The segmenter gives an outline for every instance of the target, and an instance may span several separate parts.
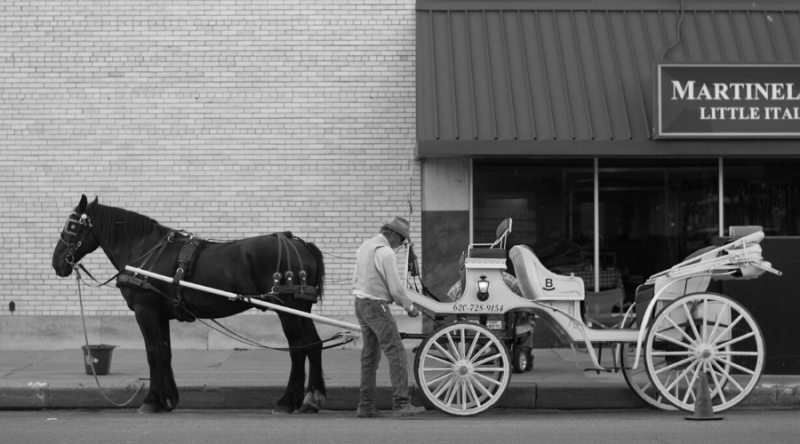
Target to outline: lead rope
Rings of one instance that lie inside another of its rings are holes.
[[[80,308],[87,354],[89,359],[89,363],[100,394],[110,403],[118,407],[124,407],[131,403],[139,393],[144,386],[144,381],[139,380],[140,384],[130,399],[124,403],[120,404],[113,401],[105,394],[97,376],[94,366],[94,360],[91,354],[91,349],[89,346],[88,336],[85,322],[83,305],[82,303],[81,280],[80,273],[76,267],[75,271],[76,275],[76,282],[78,289]]]

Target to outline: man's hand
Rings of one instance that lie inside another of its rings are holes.
[[[411,310],[412,311],[407,312],[408,316],[413,318],[419,316],[420,314],[419,310],[416,307]]]

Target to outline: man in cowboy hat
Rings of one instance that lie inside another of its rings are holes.
[[[356,415],[361,418],[381,417],[385,415],[375,408],[376,380],[377,371],[381,356],[381,349],[385,353],[389,362],[390,377],[393,390],[393,416],[409,416],[424,412],[424,407],[411,406],[408,391],[408,373],[406,352],[389,305],[393,302],[403,307],[411,318],[418,316],[419,312],[407,296],[398,274],[395,250],[406,243],[410,235],[409,222],[405,219],[394,216],[382,226],[378,235],[365,241],[357,251],[357,259],[353,279],[353,288],[356,315],[362,330],[363,346],[361,357],[361,373],[360,398]]]

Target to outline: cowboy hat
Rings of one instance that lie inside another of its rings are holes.
[[[383,226],[385,228],[391,229],[406,239],[409,239],[410,235],[410,226],[409,222],[405,219],[400,217],[394,216],[386,222]]]

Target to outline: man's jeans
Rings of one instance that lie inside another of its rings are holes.
[[[393,409],[398,409],[409,403],[408,388],[408,366],[406,352],[399,333],[396,322],[390,311],[388,303],[374,300],[356,298],[355,307],[356,315],[362,330],[363,347],[361,357],[361,375],[359,409],[364,410],[373,409],[376,395],[376,387],[377,371],[381,357],[381,349],[388,357],[393,400]]]

